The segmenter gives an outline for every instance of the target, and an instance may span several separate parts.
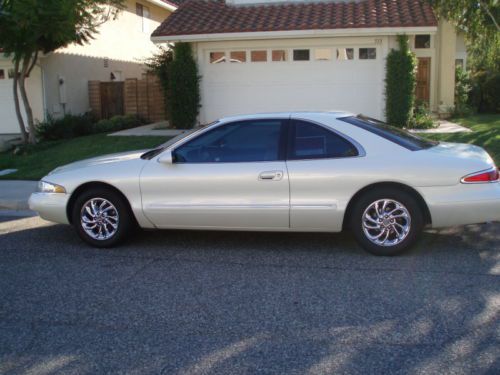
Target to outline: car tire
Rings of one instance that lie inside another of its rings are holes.
[[[417,200],[412,194],[405,191],[393,188],[378,188],[365,193],[355,202],[350,215],[350,227],[357,241],[364,249],[372,254],[382,256],[393,256],[401,253],[414,245],[423,229],[424,219],[422,211]]]
[[[115,246],[119,244],[124,240],[134,227],[135,221],[127,203],[123,197],[110,189],[102,188],[92,188],[82,193],[77,197],[73,206],[72,217],[72,222],[80,238],[91,246],[99,248],[107,248]]]

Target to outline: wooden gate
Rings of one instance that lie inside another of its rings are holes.
[[[101,108],[101,117],[107,119],[117,115],[124,115],[124,82],[100,82]]]
[[[430,100],[430,86],[431,64],[431,57],[426,57],[424,58],[418,58],[418,66],[416,78],[416,97],[417,101],[425,102],[425,103],[429,104]]]

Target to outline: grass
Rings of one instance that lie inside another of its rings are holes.
[[[453,119],[452,121],[460,124],[471,129],[471,133],[432,134],[425,134],[425,137],[431,139],[448,142],[467,143],[474,144],[483,147],[495,161],[497,166],[500,166],[500,114],[481,114],[459,119]]]
[[[8,180],[13,179],[38,180],[56,167],[80,160],[101,155],[120,152],[153,148],[167,141],[168,137],[149,136],[127,137],[107,136],[103,134],[97,134],[68,140],[43,142],[28,149],[21,155],[13,155],[12,151],[4,153],[0,153],[0,170],[5,169],[18,169],[17,172],[4,176],[0,176],[0,179]]]

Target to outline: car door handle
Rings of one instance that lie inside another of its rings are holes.
[[[277,181],[282,179],[283,177],[283,171],[266,171],[259,174],[259,180],[272,180]]]

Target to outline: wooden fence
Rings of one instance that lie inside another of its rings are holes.
[[[98,118],[109,118],[115,115],[120,115],[129,114],[138,115],[147,122],[156,122],[165,120],[165,101],[159,80],[155,75],[144,75],[142,79],[127,79],[122,82],[111,82],[89,81],[88,85],[89,89],[89,102],[92,113]]]

